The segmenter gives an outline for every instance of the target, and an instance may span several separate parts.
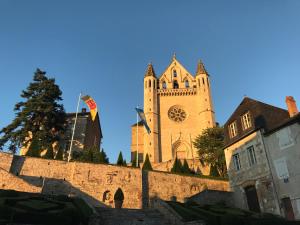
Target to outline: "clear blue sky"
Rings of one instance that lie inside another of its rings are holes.
[[[158,75],[169,65],[172,54],[176,51],[177,59],[194,75],[198,59],[202,59],[212,78],[212,91],[217,120],[222,124],[226,121],[245,95],[284,108],[286,95],[293,95],[300,105],[300,93],[299,89],[300,79],[300,0],[213,1],[193,0],[186,1],[174,0],[170,1],[164,0],[93,1],[57,0],[46,1],[32,0],[0,0],[0,71],[1,83],[0,94],[1,98],[0,127],[7,125],[14,117],[13,106],[20,98],[21,90],[25,89],[32,79],[33,73],[38,67],[46,71],[50,77],[55,77],[63,93],[63,103],[67,112],[75,112],[78,95],[80,91],[90,95],[96,100],[100,109],[101,123],[104,137],[103,146],[111,161],[115,162],[120,149],[129,161],[130,151],[130,127],[136,120],[134,109],[136,105],[143,106],[143,77],[148,62],[152,62]]]

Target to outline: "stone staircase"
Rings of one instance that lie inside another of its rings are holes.
[[[98,207],[96,209],[98,216],[93,221],[93,225],[99,224],[100,225],[170,225],[170,224],[164,217],[160,212],[154,209],[124,209],[106,208]]]

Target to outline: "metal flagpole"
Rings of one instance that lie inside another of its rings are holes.
[[[139,160],[138,153],[139,155],[138,146],[138,112],[137,114],[137,127],[136,131],[137,129],[136,134],[136,138],[137,136],[136,141],[137,145],[136,152],[137,152],[136,159],[136,167],[138,167],[138,158]],[[138,106],[137,107],[138,109]]]
[[[80,92],[78,100],[77,107],[76,111],[75,120],[72,133],[71,141],[69,150],[68,161],[69,162],[71,158],[71,154],[73,143],[74,136],[75,130],[76,125],[77,121],[79,107],[81,96],[81,92]]]

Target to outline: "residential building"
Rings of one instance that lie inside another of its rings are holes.
[[[225,124],[225,148],[224,150],[230,185],[235,194],[235,201],[238,207],[259,212],[268,212],[284,216],[289,219],[300,219],[300,178],[300,165],[297,164],[300,158],[300,124],[299,126],[300,117],[294,99],[289,96],[286,99],[289,110],[282,109],[247,97],[246,96]]]

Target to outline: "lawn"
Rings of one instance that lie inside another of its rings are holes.
[[[300,222],[292,221],[287,221],[283,218],[275,215],[265,213],[261,214],[239,209],[235,208],[227,207],[223,205],[209,205],[201,206],[195,203],[191,202],[185,203],[171,202],[167,202],[183,219],[185,221],[203,220],[209,225],[300,225]]]
[[[45,225],[55,224],[60,225],[81,225],[88,224],[89,219],[92,214],[92,210],[82,199],[76,198],[70,198],[66,196],[52,196],[33,193],[18,192],[11,190],[0,190],[0,225],[10,223],[44,224]]]

